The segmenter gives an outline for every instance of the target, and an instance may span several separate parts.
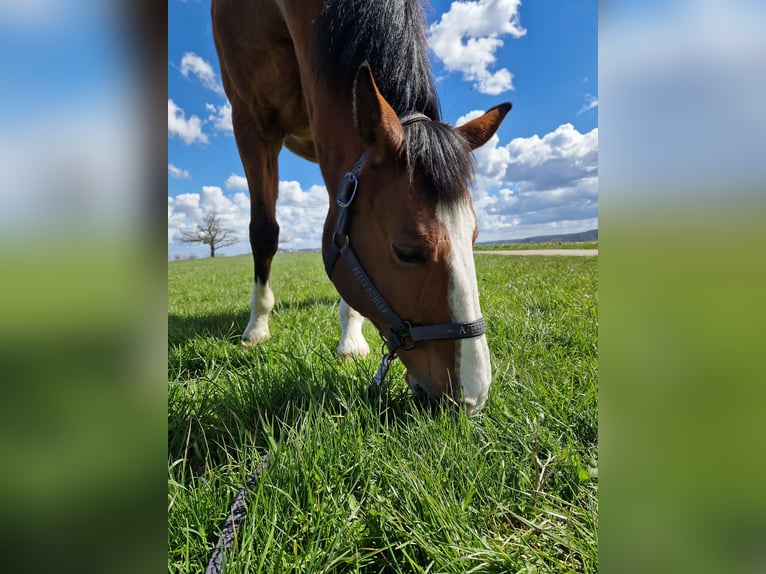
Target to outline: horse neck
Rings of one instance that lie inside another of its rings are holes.
[[[316,113],[311,125],[318,153],[318,162],[331,199],[334,203],[338,187],[345,173],[351,169],[358,159],[363,150],[364,146],[353,119],[353,109],[351,98],[341,98],[336,94],[325,94],[317,93],[315,97],[315,110],[321,110]]]
[[[342,175],[353,166],[364,147],[354,123],[352,93],[343,94],[326,85],[324,79],[318,77],[314,71],[318,69],[316,60],[318,49],[315,36],[314,24],[326,0],[283,0],[279,5],[291,36],[296,56],[298,60],[304,97],[309,117],[309,125],[314,141],[319,165],[333,204]]]

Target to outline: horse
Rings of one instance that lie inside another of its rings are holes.
[[[391,361],[398,356],[406,368],[405,379],[414,392],[438,400],[448,397],[462,403],[469,414],[480,411],[487,399],[492,375],[484,322],[481,313],[472,249],[479,230],[469,190],[474,168],[472,151],[490,140],[512,106],[506,102],[454,129],[443,122],[428,58],[424,10],[419,0],[356,1],[348,0],[212,0],[211,16],[223,87],[231,105],[234,136],[247,179],[251,206],[249,237],[255,267],[249,321],[242,336],[243,347],[259,344],[269,338],[269,317],[275,302],[270,280],[271,263],[278,247],[279,227],[276,217],[278,155],[283,146],[300,157],[318,163],[331,200],[321,239],[326,272],[340,295],[339,314],[341,337],[336,353],[346,358],[370,353],[361,328],[366,316],[384,337],[383,355],[375,379],[381,382]]]

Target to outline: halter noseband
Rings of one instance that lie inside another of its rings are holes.
[[[384,343],[380,365],[373,381],[379,385],[383,382],[389,367],[399,350],[413,350],[419,342],[433,340],[450,340],[479,337],[486,332],[485,320],[481,318],[471,322],[447,323],[414,326],[408,321],[402,320],[386,301],[360,263],[350,244],[349,233],[351,213],[349,209],[356,196],[359,184],[358,177],[367,160],[367,153],[365,149],[351,170],[344,175],[337,194],[336,201],[338,208],[332,240],[328,251],[324,259],[325,270],[330,280],[335,263],[339,257],[343,258],[378,311],[383,315],[388,326],[388,334],[381,333]],[[403,127],[419,121],[431,121],[425,114],[416,113],[405,117],[400,121]],[[344,244],[338,243],[342,237]]]

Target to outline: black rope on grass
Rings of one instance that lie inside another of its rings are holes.
[[[216,546],[212,553],[204,574],[220,574],[223,563],[223,552],[230,549],[233,543],[235,536],[235,532],[246,516],[246,506],[249,496],[248,491],[254,489],[255,485],[255,480],[264,472],[268,465],[269,457],[266,453],[257,466],[252,474],[247,477],[245,486],[238,491],[231,505],[229,514],[226,519],[221,529],[221,533]]]

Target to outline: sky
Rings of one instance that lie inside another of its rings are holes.
[[[471,191],[479,225],[479,242],[588,230],[598,227],[598,13],[596,0],[580,0],[575,2],[500,0],[455,1],[433,0],[426,14],[431,61],[444,120],[455,127],[500,102],[511,101],[513,108],[494,137],[475,153],[477,169]],[[168,257],[206,256],[207,247],[184,244],[177,239],[180,230],[193,230],[207,213],[217,212],[223,223],[241,237],[240,243],[223,249],[223,254],[248,253],[249,197],[231,126],[231,109],[220,83],[220,73],[213,43],[208,0],[168,0]],[[329,199],[318,166],[283,150],[279,162],[279,198],[277,206],[281,249],[318,249]]]

